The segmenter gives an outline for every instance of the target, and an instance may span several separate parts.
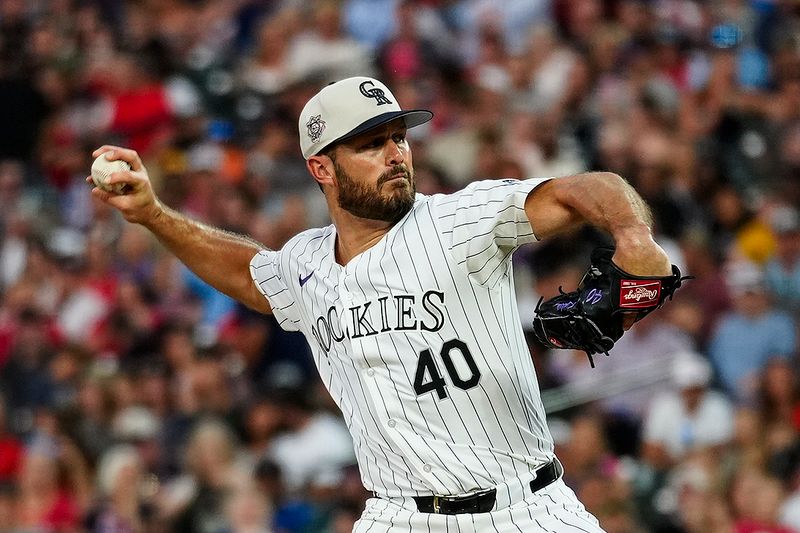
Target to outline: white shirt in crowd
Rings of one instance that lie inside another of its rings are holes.
[[[730,401],[722,394],[713,390],[705,390],[696,411],[689,413],[679,391],[670,391],[655,397],[650,405],[645,417],[642,435],[645,442],[660,443],[672,457],[677,459],[693,449],[725,443],[733,437],[733,420],[734,412]]]

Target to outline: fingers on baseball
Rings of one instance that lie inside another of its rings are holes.
[[[110,188],[120,191],[117,194],[127,194],[133,191],[135,187],[135,178],[130,171],[125,171],[121,172],[115,172],[110,175],[107,183]]]
[[[99,196],[102,198],[128,194],[133,191],[135,187],[131,180],[132,176],[129,172],[117,172],[111,174],[107,182],[109,187],[113,189],[115,185],[121,184],[117,193],[104,190],[96,186],[91,176],[86,176],[85,181],[96,190],[104,194]]]
[[[92,152],[92,155],[95,158],[102,154],[107,153],[106,158],[110,160],[123,160],[130,164],[132,171],[138,171],[142,170],[143,166],[142,162],[138,154],[135,150],[125,148],[111,145],[104,145]]]
[[[105,191],[96,186],[92,189],[91,193],[93,196],[105,202],[107,202],[111,197],[118,196],[111,192]]]

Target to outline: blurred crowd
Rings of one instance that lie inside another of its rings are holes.
[[[306,99],[328,81],[359,74],[380,76],[405,106],[433,109],[434,121],[410,131],[419,192],[430,194],[455,190],[475,179],[563,175],[589,170],[612,170],[629,180],[652,206],[658,239],[691,280],[663,310],[638,323],[593,370],[582,352],[548,352],[529,338],[565,479],[609,533],[800,533],[800,372],[797,335],[800,307],[800,3],[791,0],[5,0],[0,3],[0,532],[153,532],[254,533],[349,532],[368,495],[361,485],[349,435],[332,400],[320,385],[303,338],[281,331],[271,317],[255,314],[212,289],[187,270],[146,233],[91,198],[86,182],[92,150],[105,143],[138,149],[164,203],[210,224],[249,235],[275,250],[299,230],[328,222],[323,197],[307,174],[297,143],[297,116]],[[586,227],[560,238],[523,248],[514,257],[521,313],[527,323],[537,300],[577,284],[591,249],[609,238]]]

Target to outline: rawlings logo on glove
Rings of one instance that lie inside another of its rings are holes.
[[[653,282],[641,280],[621,280],[620,301],[619,305],[622,307],[632,308],[647,307],[658,304],[661,290],[661,280]]]
[[[601,246],[593,251],[590,264],[576,291],[561,294],[544,302],[540,298],[533,322],[534,332],[541,343],[551,348],[584,350],[587,354],[591,365],[594,368],[593,354],[608,352],[623,334],[625,317],[633,314],[635,322],[662,306],[667,298],[671,299],[674,293],[688,277],[682,277],[678,266],[672,265],[672,275],[663,277],[631,275],[621,269],[611,260],[615,249]]]

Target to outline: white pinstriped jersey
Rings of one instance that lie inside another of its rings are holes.
[[[260,251],[251,262],[252,277],[271,305],[282,328],[302,331],[308,339],[322,378],[340,408],[351,432],[365,488],[386,497],[434,494],[453,495],[502,484],[506,480],[525,475],[552,458],[553,449],[531,357],[524,338],[515,298],[511,261],[512,252],[521,245],[536,240],[524,209],[527,194],[545,179],[478,181],[451,195],[417,196],[413,208],[378,243],[343,266],[335,261],[335,227],[308,230],[291,239],[280,251]]]

